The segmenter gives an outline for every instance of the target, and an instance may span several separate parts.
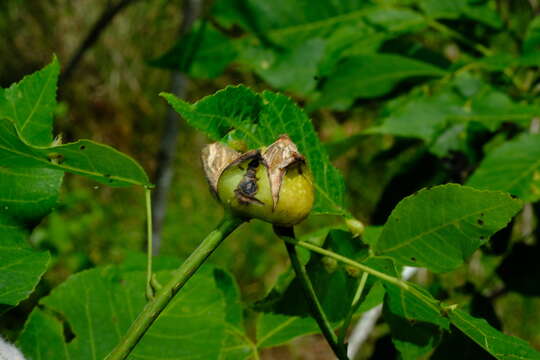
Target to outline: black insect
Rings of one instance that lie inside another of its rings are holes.
[[[236,197],[241,205],[253,204],[264,205],[263,202],[255,198],[258,191],[256,172],[260,162],[260,158],[256,158],[249,163],[245,174],[235,190]]]

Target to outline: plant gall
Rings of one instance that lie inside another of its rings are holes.
[[[212,192],[225,207],[240,216],[248,218],[257,218],[279,226],[292,226],[298,224],[308,216],[312,208],[314,200],[314,191],[311,176],[304,157],[298,151],[296,146],[287,135],[282,135],[270,146],[241,153],[219,142],[207,145],[202,152],[202,163]]]

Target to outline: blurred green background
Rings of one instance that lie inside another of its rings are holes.
[[[148,62],[166,52],[177,40],[185,9],[181,0],[134,0],[119,12],[83,57],[70,78],[60,84],[55,128],[65,142],[81,138],[87,138],[108,144],[133,157],[153,176],[168,106],[158,93],[171,90],[171,71],[150,66]],[[451,181],[462,182],[476,165],[475,155],[455,153],[439,158],[430,153],[421,140],[388,135],[354,136],[375,123],[387,100],[411,88],[406,84],[385,97],[361,100],[345,112],[321,108],[310,114],[322,140],[327,144],[337,167],[344,173],[347,185],[347,203],[355,216],[368,224],[382,225],[395,204],[402,198],[425,186]],[[145,208],[143,191],[135,187],[112,189],[79,177],[66,175],[58,208],[32,233],[31,242],[38,248],[49,250],[55,259],[32,297],[7,314],[0,325],[0,332],[14,339],[35,302],[74,273],[101,264],[120,263],[129,253],[144,251]],[[47,64],[55,53],[65,67],[103,10],[114,4],[109,0],[1,0],[0,8],[0,86],[5,87]],[[200,149],[207,143],[206,137],[180,121],[179,138],[174,160],[174,175],[168,199],[160,254],[185,258],[219,220],[223,211],[209,192],[199,160]],[[502,289],[502,282],[492,271],[501,263],[500,253],[491,250],[495,243],[478,252],[462,270],[441,276],[420,273],[417,280],[450,298],[472,297],[472,305],[504,324],[505,332],[524,338],[540,349],[540,302],[538,298]],[[284,247],[272,233],[270,225],[253,220],[228,239],[211,258],[212,262],[229,270],[235,275],[246,304],[262,298],[288,264]],[[493,33],[473,21],[448,23],[450,27],[471,32],[478,39],[494,49],[503,49],[509,53],[518,51],[517,41],[507,39],[522,37],[539,7],[535,1],[497,1],[497,8],[509,31]],[[245,84],[257,91],[273,88],[259,76],[244,66],[232,64],[224,73],[213,79],[192,79],[188,85],[186,98],[192,102],[230,84]],[[406,52],[415,53],[410,43],[418,44],[419,52],[428,51],[433,61],[453,65],[463,44],[441,36],[435,31],[427,31],[421,34],[404,35],[397,40]],[[264,359],[327,359],[327,350],[320,338],[316,336],[298,340],[283,348],[269,350],[262,354]],[[520,226],[519,221],[498,238],[508,241],[535,245],[537,229],[525,237],[515,229]],[[382,358],[376,351],[388,329],[380,324],[364,351],[363,357]],[[337,224],[342,220],[332,217],[309,218],[297,231],[302,234],[326,224]],[[478,150],[495,136],[482,133],[471,148]],[[510,87],[495,75],[489,74],[485,76],[495,84]],[[516,130],[510,127],[499,132],[503,137]],[[306,98],[290,93],[301,105]],[[385,44],[398,52],[399,45]],[[382,6],[398,1],[380,1]],[[402,1],[414,5],[415,1]]]

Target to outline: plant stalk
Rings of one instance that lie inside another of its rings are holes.
[[[121,360],[126,359],[145,333],[176,294],[186,283],[205,261],[216,249],[225,238],[244,222],[244,220],[227,213],[216,229],[209,234],[185,261],[181,266],[172,273],[172,278],[158,291],[153,299],[149,301],[138,316],[131,325],[127,332],[117,345],[105,359],[108,360]]]
[[[313,252],[330,257],[363,271],[380,279],[396,286],[412,294],[422,301],[427,305],[438,312],[442,309],[437,301],[431,299],[415,289],[404,281],[396,277],[391,276],[365,265],[338,254],[305,241],[300,241],[293,238],[284,238],[283,239],[288,242],[307,249]]]
[[[152,242],[152,220],[151,191],[149,188],[145,188],[146,217],[147,221],[147,273],[146,294],[147,300],[151,300],[154,296],[154,290],[152,286],[152,279],[153,273],[152,258],[153,256],[152,251],[153,247]]]
[[[293,268],[302,286],[313,316],[327,341],[335,354],[340,360],[348,360],[345,348],[340,346],[336,335],[333,330],[331,325],[326,316],[304,266],[301,264],[294,244],[286,240],[288,238],[295,239],[294,231],[292,227],[279,227],[275,226],[274,230],[277,235],[284,240],[285,245]]]
[[[338,343],[341,345],[345,345],[345,338],[353,316],[359,304],[368,276],[368,272],[363,272],[357,289],[354,296],[348,312],[346,317],[344,320],[338,336]]]

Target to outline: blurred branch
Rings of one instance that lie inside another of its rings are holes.
[[[129,5],[134,3],[139,0],[120,0],[112,6],[107,6],[92,27],[90,31],[85,38],[69,61],[64,71],[60,76],[59,83],[62,84],[68,80],[71,76],[85,54],[96,42],[105,29],[111,24],[113,19],[118,13]]]
[[[156,187],[154,193],[152,205],[153,223],[153,250],[154,254],[158,254],[161,247],[161,234],[166,213],[167,200],[173,176],[173,163],[178,141],[178,136],[180,124],[178,115],[172,107],[168,107],[165,119],[165,123],[162,137],[160,143],[160,148],[157,154],[155,180]],[[179,34],[180,38],[188,33],[196,19],[201,16],[203,7],[203,0],[184,0],[183,13],[183,19],[180,25]],[[185,98],[190,78],[179,70],[171,72],[171,92],[180,98]],[[189,69],[190,65],[193,60],[200,41],[197,41],[190,50],[185,64],[179,64],[178,69]],[[202,32],[205,26],[201,26]]]

